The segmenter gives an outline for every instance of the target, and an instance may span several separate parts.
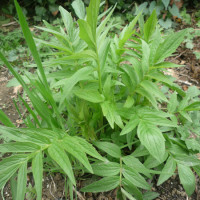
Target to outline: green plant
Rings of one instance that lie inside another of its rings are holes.
[[[166,37],[162,36],[157,25],[156,11],[153,12],[145,24],[141,12],[121,31],[120,35],[115,35],[112,39],[108,34],[109,30],[115,25],[110,18],[115,8],[110,9],[104,20],[100,20],[106,13],[98,15],[101,0],[91,0],[86,12],[82,0],[75,0],[73,6],[78,17],[78,22],[74,21],[70,13],[61,7],[59,8],[65,27],[58,30],[45,21],[46,28],[42,27],[37,28],[52,34],[53,39],[49,42],[39,39],[34,41],[50,46],[53,50],[48,61],[42,63],[30,31],[17,1],[15,1],[20,23],[26,40],[35,61],[36,74],[25,73],[25,76],[20,76],[8,62],[1,52],[0,57],[24,89],[30,100],[31,106],[19,95],[20,101],[28,112],[24,122],[27,128],[16,128],[5,114],[0,110],[0,120],[6,126],[1,126],[0,134],[5,143],[0,145],[0,152],[13,154],[5,158],[0,163],[0,188],[4,187],[9,178],[12,183],[17,175],[17,187],[13,188],[13,199],[24,199],[27,173],[32,173],[34,178],[36,194],[38,200],[42,198],[42,184],[43,170],[62,173],[67,179],[70,190],[70,199],[74,199],[72,187],[76,182],[73,171],[82,171],[86,173],[92,173],[103,178],[85,187],[81,191],[100,192],[107,191],[118,188],[118,199],[151,199],[157,198],[158,194],[150,191],[151,187],[145,180],[155,174],[160,174],[158,184],[162,183],[173,175],[177,166],[181,182],[188,195],[192,194],[195,188],[195,178],[191,168],[199,172],[200,162],[196,156],[196,151],[191,151],[178,132],[178,128],[185,125],[183,118],[188,119],[188,112],[200,109],[200,104],[196,93],[182,91],[171,79],[163,74],[164,69],[170,67],[178,67],[178,65],[163,61],[173,53],[183,40],[187,30],[173,33]],[[136,32],[134,27],[139,20],[140,32]],[[168,88],[167,92],[163,92],[163,85]],[[27,166],[32,166],[31,170],[27,171]],[[145,193],[141,193],[140,189],[144,189]]]

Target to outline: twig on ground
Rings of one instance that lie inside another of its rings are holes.
[[[77,195],[80,200],[86,200],[80,192],[78,192],[73,186],[73,190]]]
[[[10,26],[11,25],[15,25],[19,24],[15,21],[5,24],[3,24],[2,27]]]

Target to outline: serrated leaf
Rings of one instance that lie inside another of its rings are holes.
[[[173,175],[175,170],[176,170],[176,163],[172,157],[170,156],[167,161],[162,170],[161,175],[160,175],[158,180],[157,185],[160,185],[168,179]]]
[[[148,80],[145,80],[140,83],[140,84],[146,91],[150,91],[157,97],[162,100],[166,102],[167,101],[168,101],[165,96],[161,91],[156,84]]]
[[[32,171],[35,184],[35,188],[37,196],[37,200],[41,200],[42,198],[42,187],[43,171],[43,166],[42,153],[40,150],[39,154],[38,152],[34,158],[33,157],[32,164]]]
[[[80,19],[84,19],[86,14],[85,9],[85,8],[84,4],[82,0],[76,0],[72,2],[72,6],[76,14],[79,18]]]
[[[169,7],[169,11],[172,15],[177,17],[180,18],[181,18],[181,16],[179,10],[179,8],[175,5],[177,4],[173,4],[172,7]]]
[[[184,108],[184,111],[193,111],[198,110],[196,111],[200,110],[200,101],[196,102],[195,102]]]
[[[94,50],[95,50],[95,41],[93,37],[91,28],[87,22],[81,19],[79,19],[78,22],[80,30],[79,35],[81,39],[85,41],[88,45],[88,46]]]
[[[17,184],[17,191],[16,200],[20,200],[24,199],[26,190],[27,178],[27,164],[26,162],[24,163],[20,166],[18,173]]]
[[[54,143],[48,148],[48,152],[52,159],[55,160],[62,169],[67,175],[73,184],[75,185],[76,183],[73,172],[71,164],[69,159],[67,155],[60,145],[54,144]]]
[[[169,114],[170,113],[174,113],[175,112],[178,105],[177,96],[178,95],[174,92],[170,97],[170,98],[169,102],[167,106]]]
[[[79,143],[72,137],[65,137],[61,143],[60,141],[60,144],[62,147],[64,149],[69,153],[72,155],[85,166],[87,170],[89,170],[90,173],[94,173],[93,172],[92,168],[84,151],[83,150],[81,145],[79,145]]]
[[[158,198],[160,194],[155,192],[150,191],[146,191],[148,192],[145,192],[143,196],[143,200],[152,200],[157,198],[157,196]]]
[[[168,68],[172,68],[183,67],[186,65],[178,65],[174,63],[166,62],[161,62],[163,63],[159,63],[153,66],[152,69],[159,68],[157,69]]]
[[[96,146],[103,151],[115,158],[120,158],[121,156],[121,151],[119,146],[113,143],[105,142],[94,142],[95,147]]]
[[[1,153],[16,152],[32,152],[37,150],[40,149],[40,146],[37,145],[33,143],[25,142],[14,142],[10,143],[0,144],[0,151]]]
[[[102,157],[93,146],[84,139],[79,137],[75,137],[75,138],[84,150],[84,152],[93,157],[98,159],[102,161],[105,161],[105,158]]]
[[[122,133],[121,131],[120,135],[124,135],[129,133],[137,127],[140,121],[140,120],[136,114],[135,116],[133,116],[122,130]]]
[[[157,63],[162,62],[165,58],[170,56],[177,48],[183,40],[185,35],[187,32],[187,30],[184,30],[177,32],[169,35],[164,41],[164,42],[160,44],[158,48],[155,56],[154,63]]]
[[[157,19],[156,10],[154,10],[151,15],[148,19],[144,25],[144,38],[147,43],[148,43],[148,42],[150,38],[154,32],[157,24]]]
[[[135,169],[136,170],[141,173],[145,175],[150,178],[151,178],[151,176],[149,172],[149,169],[148,169],[141,163],[139,159],[135,158],[133,155],[129,155],[129,156],[122,157],[122,161],[128,166]]]
[[[130,200],[136,200],[133,196],[122,188],[121,189],[122,193]]]
[[[145,75],[149,70],[150,53],[150,49],[148,44],[143,40],[142,41],[142,64],[143,74]]]
[[[191,169],[189,169],[191,168],[180,164],[178,164],[178,172],[181,184],[182,184],[188,196],[191,196],[193,193],[195,189],[195,177]]]
[[[200,165],[200,161],[196,156],[190,155],[175,155],[174,158],[176,161],[178,163],[182,165],[189,166],[196,166]]]
[[[126,179],[123,178],[122,181],[123,186],[126,190],[127,191],[135,197],[136,197],[137,200],[143,200],[141,191],[134,185],[132,184],[134,183],[132,183]]]
[[[93,192],[95,193],[100,192],[104,192],[109,191],[113,189],[114,189],[119,186],[120,182],[118,175],[116,178],[116,176],[112,176],[110,177],[106,177],[101,179],[101,180],[94,182],[91,184],[81,189],[82,192]]]
[[[155,126],[147,123],[147,122],[142,121],[139,123],[138,130],[138,136],[141,142],[141,144],[145,146],[152,156],[156,158],[159,162],[162,162],[164,158],[165,152],[165,140],[160,130]]]
[[[95,163],[91,165],[93,169],[94,174],[100,176],[104,177],[105,176],[114,176],[119,174],[120,172],[120,167],[119,163],[111,162],[107,161],[105,162]]]
[[[122,172],[123,176],[129,181],[136,186],[143,189],[150,190],[151,188],[150,186],[140,174],[132,168],[127,167],[125,166]]]

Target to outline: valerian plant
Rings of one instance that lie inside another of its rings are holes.
[[[200,162],[196,155],[200,152],[199,139],[195,139],[195,147],[192,147],[190,130],[185,134],[180,129],[188,126],[188,120],[192,123],[193,119],[192,115],[199,112],[200,104],[198,97],[199,91],[193,87],[185,92],[168,77],[163,72],[166,68],[179,66],[164,60],[173,53],[183,40],[187,30],[183,30],[164,37],[157,26],[156,12],[154,11],[145,24],[141,13],[114,38],[109,37],[109,30],[114,26],[111,17],[115,7],[111,8],[105,13],[99,15],[100,0],[91,0],[87,9],[81,0],[75,0],[72,5],[79,20],[75,22],[70,13],[63,8],[59,8],[65,27],[56,28],[44,20],[45,27],[37,27],[51,34],[51,42],[33,38],[21,9],[15,0],[16,7],[22,30],[35,62],[32,66],[36,69],[34,74],[27,72],[22,76],[17,74],[1,52],[0,57],[23,88],[30,101],[30,105],[19,95],[19,99],[28,113],[24,119],[26,128],[17,128],[4,113],[0,110],[0,120],[5,126],[1,126],[0,135],[4,142],[0,147],[0,153],[10,153],[0,163],[0,188],[2,189],[10,179],[13,199],[21,200],[25,197],[27,181],[27,173],[33,173],[34,185],[38,200],[42,199],[42,186],[43,170],[51,172],[58,171],[66,176],[71,189],[76,185],[76,178],[73,172],[81,170],[85,173],[90,173],[103,178],[81,189],[84,192],[102,192],[117,189],[117,198],[143,200],[156,198],[159,194],[151,192],[151,186],[146,179],[152,179],[155,174],[159,174],[158,185],[162,184],[175,173],[179,174],[180,180],[188,195],[193,194],[195,187],[195,177],[193,171],[200,175]],[[50,46],[53,50],[47,61],[42,62],[36,48],[35,42]],[[134,28],[139,21],[139,30]],[[73,190],[70,196],[73,200]]]

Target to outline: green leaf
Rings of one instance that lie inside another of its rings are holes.
[[[93,193],[102,192],[110,191],[112,190],[119,186],[120,182],[118,175],[116,178],[116,176],[112,176],[110,177],[106,177],[101,179],[101,180],[94,182],[91,184],[81,189],[82,192],[95,192]]]
[[[146,191],[148,192],[145,192],[143,196],[143,200],[151,200],[155,199],[160,196],[160,194],[155,192],[150,191]]]
[[[81,39],[85,41],[88,45],[88,46],[94,50],[96,49],[96,46],[94,38],[92,34],[92,32],[91,28],[87,22],[81,19],[79,19],[78,22],[80,30],[79,35]]]
[[[157,24],[157,19],[156,10],[154,10],[151,15],[148,19],[144,25],[144,38],[147,43],[149,42],[150,38],[154,32]]]
[[[127,191],[135,197],[136,197],[137,200],[143,200],[141,191],[134,185],[132,184],[134,183],[132,183],[126,179],[123,178],[122,181],[123,186],[126,190]]]
[[[183,40],[185,35],[186,35],[187,31],[186,29],[181,31],[180,31],[169,35],[164,41],[164,42],[160,44],[156,52],[155,59],[154,58],[154,63],[158,63],[163,61],[165,58],[170,56],[177,48]]]
[[[22,164],[19,169],[17,183],[17,193],[16,200],[21,200],[25,198],[26,187],[27,181],[27,164],[26,162]]]
[[[118,163],[106,161],[107,162],[103,162],[95,163],[91,165],[93,169],[94,174],[100,176],[104,177],[105,176],[114,176],[119,174],[120,172],[120,165]]]
[[[138,125],[140,121],[140,120],[137,115],[134,115],[129,121],[124,128],[123,128],[121,133],[120,134],[120,135],[124,135],[129,133],[135,129]]]
[[[171,7],[169,7],[169,11],[172,15],[177,17],[180,18],[181,18],[181,16],[179,10],[179,8],[175,5],[177,4],[173,4],[173,6]]]
[[[159,177],[157,185],[160,185],[168,179],[173,175],[175,170],[176,170],[176,163],[172,157],[170,156],[167,161],[162,170],[162,172],[160,176]]]
[[[157,102],[154,96],[151,92],[144,89],[145,88],[139,87],[141,88],[138,88],[134,91],[140,94],[142,96],[146,97],[149,101],[153,105],[155,109],[158,109],[157,104]]]
[[[162,162],[164,158],[165,152],[165,140],[160,130],[155,126],[148,123],[144,121],[142,121],[139,123],[138,130],[138,136],[141,142],[141,144],[145,146],[152,156],[158,160],[160,162]]]
[[[66,79],[65,80],[65,81],[62,80],[64,85],[62,99],[61,97],[60,106],[61,108],[63,101],[64,103],[65,98],[68,97],[68,96],[73,88],[79,81],[83,80],[87,80],[89,75],[90,75],[93,69],[89,67],[86,67],[82,68],[75,72],[70,78]]]
[[[63,21],[68,34],[70,39],[71,39],[72,42],[76,40],[77,38],[76,30],[74,24],[73,19],[70,13],[62,7],[60,6],[59,5],[59,10],[61,14],[62,18]]]
[[[133,196],[122,188],[121,189],[122,193],[130,200],[136,200]]]
[[[137,22],[141,14],[141,11],[129,24],[127,27],[125,27],[121,33],[119,38],[120,38],[119,42],[118,46],[119,44],[119,48],[122,48],[127,41],[132,35],[135,31],[133,31],[133,29]]]
[[[105,142],[94,142],[95,147],[96,146],[103,151],[115,158],[120,158],[121,156],[121,152],[120,147],[113,143]]]
[[[151,81],[147,80],[145,80],[140,83],[140,84],[146,91],[150,91],[157,97],[162,100],[166,102],[168,101],[165,96],[161,91],[156,84]]]
[[[156,69],[156,68],[160,69],[165,68],[172,68],[183,67],[186,65],[178,65],[174,63],[166,62],[163,62],[159,63],[153,66],[152,69]]]
[[[87,22],[89,26],[91,29],[92,35],[94,39],[94,40],[96,44],[96,35],[97,21],[99,12],[100,4],[100,0],[91,0],[88,8],[86,8],[87,14]]]
[[[150,53],[150,49],[148,44],[143,40],[142,41],[142,64],[143,74],[145,75],[149,70]]]
[[[12,142],[10,143],[0,144],[0,151],[1,153],[5,153],[14,152],[14,153],[19,152],[31,152],[36,151],[40,149],[40,146],[37,145],[33,143],[25,142]]]
[[[89,155],[102,161],[103,161],[107,160],[101,156],[93,146],[84,139],[79,137],[74,137],[76,140],[81,146],[84,150],[84,152],[85,152]]]
[[[84,4],[82,0],[76,0],[72,2],[72,6],[75,12],[79,19],[84,19],[86,14],[85,9],[85,8]]]
[[[34,179],[36,192],[37,196],[37,200],[41,200],[42,198],[42,187],[43,171],[43,164],[42,155],[43,157],[41,150],[39,153],[38,152],[34,158],[33,157],[32,164],[32,171]]]
[[[15,127],[15,126],[7,116],[1,109],[0,112],[0,122],[4,124],[6,126],[11,127]]]
[[[151,178],[151,176],[149,172],[149,169],[148,169],[141,163],[139,159],[135,158],[133,155],[129,155],[129,156],[122,157],[123,162],[128,166],[145,175],[150,178]]]
[[[31,33],[25,18],[23,14],[22,10],[19,5],[17,1],[18,0],[14,0],[16,9],[18,14],[20,24],[25,38],[29,48],[37,65],[43,82],[47,89],[48,87],[49,89],[47,81],[44,71],[44,70],[42,66],[41,60],[35,44]]]
[[[63,170],[67,175],[73,184],[76,185],[76,183],[72,169],[72,167],[69,159],[67,155],[60,145],[54,143],[48,148],[48,152],[52,159],[56,161],[58,164]]]
[[[134,170],[136,169],[130,168],[125,166],[122,172],[123,176],[129,181],[136,186],[143,189],[150,190],[151,188],[150,186],[140,174],[136,171]]]
[[[196,102],[195,102],[191,104],[190,105],[185,107],[184,110],[185,111],[193,111],[198,110],[196,111],[200,110],[200,101]]]
[[[91,166],[86,155],[81,146],[76,140],[75,138],[67,136],[67,137],[64,138],[62,142],[59,142],[59,143],[62,147],[64,149],[69,153],[72,155],[83,164],[90,173],[93,173],[92,167]]]
[[[164,3],[165,9],[166,11],[169,5],[170,1],[170,0],[162,0],[163,5]]]
[[[179,154],[181,155],[175,155],[174,158],[176,161],[178,163],[182,165],[189,166],[196,166],[200,165],[200,161],[196,156],[190,155],[183,155]]]
[[[188,196],[191,196],[193,193],[195,189],[195,177],[191,169],[189,169],[191,168],[180,164],[178,164],[178,172],[181,184],[182,184]]]
[[[76,96],[87,101],[94,103],[99,103],[103,102],[105,98],[104,97],[104,96],[100,94],[97,90],[87,89],[82,89],[78,88],[80,89],[76,89],[73,91]]]
[[[170,113],[174,113],[176,111],[178,104],[177,98],[177,94],[174,92],[170,97],[170,98],[169,102],[167,106],[169,114]]]

